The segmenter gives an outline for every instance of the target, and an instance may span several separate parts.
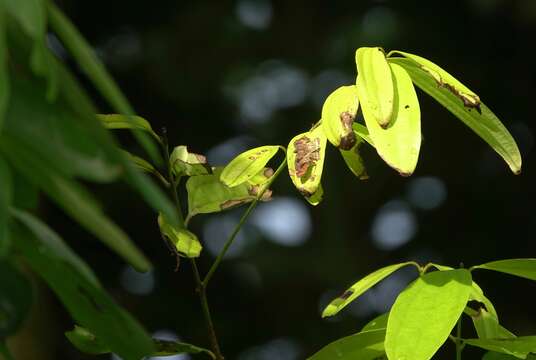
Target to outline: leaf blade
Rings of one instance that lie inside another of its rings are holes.
[[[239,185],[249,180],[261,171],[272,157],[276,154],[279,148],[278,146],[269,145],[267,146],[263,146],[248,150],[235,157],[229,164],[225,166],[220,176],[220,180],[227,186],[232,187]]]
[[[384,354],[384,348],[383,343],[385,336],[385,329],[381,330],[377,330],[365,331],[339,339],[327,345],[308,359],[309,360],[331,360],[335,359],[346,360],[351,360],[355,359],[364,360],[372,360],[376,359]]]
[[[524,259],[511,259],[495,261],[479,265],[473,267],[473,269],[483,269],[496,271],[501,272],[520,277],[536,281],[536,259],[528,258]]]
[[[352,126],[359,107],[359,100],[356,85],[340,87],[331,93],[324,102],[322,109],[322,118],[321,125],[328,139],[334,146],[344,150],[349,150],[355,145],[356,137],[353,131]]]

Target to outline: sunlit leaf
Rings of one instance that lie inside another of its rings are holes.
[[[528,258],[524,259],[512,259],[495,261],[479,265],[472,268],[474,269],[484,269],[496,271],[505,273],[517,276],[536,281],[536,259]]]
[[[194,258],[199,257],[202,247],[196,235],[184,228],[176,228],[170,225],[166,218],[160,213],[158,217],[158,222],[161,233],[164,238],[173,245],[177,253],[188,258]]]
[[[233,187],[239,185],[247,181],[259,173],[265,167],[268,162],[277,152],[279,148],[278,146],[261,146],[244,152],[235,157],[228,165],[226,165],[221,174],[220,179],[226,186]]]
[[[389,313],[385,313],[378,316],[365,325],[362,329],[361,332],[374,330],[386,329],[388,320]]]
[[[13,181],[10,168],[5,160],[4,160],[0,154],[0,258],[6,256],[9,248],[10,242],[8,227],[9,217],[9,208],[13,200]]]
[[[529,353],[536,353],[536,336],[522,336],[520,337],[505,339],[464,339],[465,344],[482,348],[488,350],[505,354],[515,356],[516,358],[525,359]]]
[[[369,109],[363,106],[362,109],[365,121],[373,143],[378,153],[387,164],[399,172],[402,176],[408,176],[412,174],[417,164],[421,142],[420,110],[417,96],[410,77],[403,68],[395,64],[391,64],[392,75],[395,91],[392,119],[388,127],[384,128],[379,126],[373,115],[369,111]]]
[[[353,131],[352,126],[356,116],[359,105],[359,100],[357,92],[357,87],[354,85],[340,87],[330,94],[324,103],[322,110],[322,126],[325,134],[329,141],[335,146],[343,150],[349,150],[356,144],[356,136]]]
[[[472,289],[469,296],[469,301],[477,301],[483,304],[488,312],[498,320],[498,316],[494,306],[492,302],[484,295],[483,291],[477,283],[473,281],[472,284]]]
[[[463,269],[458,270],[436,271],[427,273],[421,276],[404,290],[397,298],[390,312],[388,321],[385,345],[387,356],[391,359],[429,360],[446,340],[464,309],[470,294],[472,281],[470,271]]]
[[[476,331],[479,338],[484,339],[504,339],[515,338],[516,336],[508,330],[501,326],[498,322],[497,317],[492,314],[481,307],[477,310],[473,310],[470,314],[474,326]]]
[[[342,338],[326,346],[307,360],[332,360],[336,359],[345,360],[376,360],[384,354],[384,347],[385,329],[380,330],[366,331]]]
[[[251,185],[247,182],[231,188],[227,186],[220,181],[220,176],[223,168],[215,168],[212,175],[191,176],[186,183],[186,187],[188,194],[188,214],[187,219],[201,213],[209,213],[218,212],[238,206],[252,201],[256,199],[260,191],[258,186]],[[267,190],[260,200],[266,201],[271,198],[271,191]]]
[[[16,227],[16,240],[14,245],[35,273],[42,277],[48,285],[55,293],[77,323],[86,328],[103,342],[105,346],[125,360],[138,360],[154,352],[154,347],[151,339],[138,322],[114,302],[99,285],[94,275],[84,262],[74,254],[56,234],[36,218],[27,213],[15,212],[14,216],[25,225]]]
[[[147,271],[150,267],[150,263],[118,226],[108,219],[89,194],[77,183],[54,172],[52,167],[45,161],[39,158],[39,154],[33,153],[10,138],[4,136],[0,144],[0,149],[8,159],[13,166],[31,182],[40,188],[69,215],[108,246],[122,256],[135,268],[140,271]]]
[[[377,47],[363,47],[357,49],[355,58],[358,72],[357,85],[357,89],[362,108],[368,113],[372,120],[382,127],[387,127],[391,121],[394,110],[394,99],[396,91],[394,89],[392,75],[384,53],[382,48]]]
[[[33,299],[33,293],[30,281],[13,265],[5,260],[0,260],[0,339],[13,335],[20,327],[26,318],[31,306]]]
[[[139,116],[130,115],[132,116],[117,114],[98,114],[97,117],[101,122],[107,129],[135,129],[144,131],[148,133],[152,136],[158,141],[160,141],[160,137],[154,132],[149,122],[145,119]]]
[[[368,130],[364,125],[354,122],[352,126],[356,135],[364,140],[370,145],[374,148],[374,144],[371,138]]]
[[[342,293],[342,294],[331,302],[324,310],[321,317],[326,317],[333,316],[366,291],[391,274],[401,268],[410,265],[417,265],[413,262],[405,262],[403,263],[391,265],[377,270],[364,277]]]
[[[436,80],[428,73],[421,68],[413,60],[400,58],[389,58],[390,64],[397,64],[403,67],[410,75],[413,82],[420,88],[436,100],[471,129],[492,147],[507,163],[512,171],[516,174],[520,173],[522,161],[519,150],[512,136],[500,121],[484,103],[480,103],[480,110],[465,106],[459,97],[446,88],[438,85]]]
[[[311,204],[316,205],[321,201],[322,195],[321,180],[324,162],[327,139],[324,133],[322,126],[318,126],[311,131],[297,135],[290,141],[287,151],[287,158],[289,175],[293,183],[298,190]]]
[[[363,140],[359,137],[356,143],[350,150],[340,150],[342,156],[346,164],[353,174],[361,180],[364,180],[369,178],[365,168],[364,163],[359,151],[361,145],[362,145]]]
[[[170,165],[173,172],[175,176],[179,177],[184,175],[189,176],[206,175],[213,173],[210,167],[207,163],[206,157],[202,155],[188,152],[187,147],[185,146],[176,146],[170,156]]]
[[[72,345],[76,347],[80,351],[84,353],[95,355],[109,353],[110,351],[108,347],[104,344],[92,333],[86,329],[80,326],[75,325],[74,329],[70,331],[65,332],[65,335]]]

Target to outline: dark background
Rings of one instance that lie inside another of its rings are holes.
[[[401,270],[331,320],[320,319],[322,307],[349,285],[379,267],[411,259],[424,263],[432,261],[451,266],[472,265],[503,258],[535,257],[536,215],[534,141],[534,40],[536,36],[536,2],[532,0],[404,1],[154,1],[84,1],[64,0],[58,2],[92,44],[140,115],[148,119],[156,130],[167,127],[172,145],[187,144],[192,151],[207,154],[212,165],[224,164],[241,151],[263,144],[286,144],[295,135],[306,130],[319,119],[322,102],[332,90],[355,81],[354,51],[360,46],[378,46],[420,54],[437,63],[462,80],[499,116],[519,144],[524,163],[522,175],[514,176],[496,153],[446,110],[420,91],[423,139],[419,164],[412,178],[403,178],[386,166],[370,147],[363,150],[370,180],[358,181],[348,170],[336,150],[328,150],[323,179],[325,199],[314,209],[303,200],[284,173],[274,185],[274,201],[260,206],[210,284],[208,294],[216,327],[226,359],[303,359],[335,339],[357,332],[368,320],[387,310],[398,292],[417,274],[413,269]],[[118,258],[80,229],[53,206],[43,201],[41,209],[49,223],[86,259],[112,294],[152,332],[208,347],[204,323],[187,260],[174,272],[175,262],[160,239],[155,214],[123,184],[94,188],[108,213],[130,234],[152,261],[155,269],[145,276],[134,273]],[[496,305],[503,325],[519,335],[536,334],[535,283],[500,273],[475,272],[473,276]],[[206,247],[198,264],[204,274],[244,208],[216,215],[197,216],[191,225]],[[40,304],[53,320],[45,332],[58,332],[58,337],[51,336],[51,358],[83,359],[60,334],[71,327],[71,321],[54,299]],[[118,135],[125,148],[142,154],[128,133]],[[83,76],[79,76],[104,113],[110,111]],[[51,36],[49,44],[61,54],[60,44]],[[449,344],[441,358],[454,357]],[[468,318],[463,332],[473,335]],[[479,353],[468,351],[467,358],[476,358]],[[65,61],[75,64],[65,53]]]

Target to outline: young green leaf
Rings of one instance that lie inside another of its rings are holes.
[[[364,118],[373,143],[378,153],[388,165],[395,169],[403,176],[408,176],[412,174],[417,164],[421,142],[420,110],[417,96],[410,77],[403,68],[395,64],[391,64],[395,92],[392,121],[386,129],[379,126],[374,117],[364,105],[362,108]]]
[[[519,337],[506,339],[464,339],[464,344],[482,348],[488,350],[505,354],[515,356],[516,358],[525,359],[529,353],[536,353],[536,336],[523,336]]]
[[[335,359],[346,360],[374,360],[380,358],[384,353],[384,347],[385,329],[381,329],[379,330],[365,331],[339,339],[326,346],[312,356],[307,359],[310,360],[331,360]]]
[[[293,183],[300,193],[313,205],[317,205],[321,200],[323,192],[321,185],[321,180],[324,162],[327,139],[324,133],[322,126],[318,126],[311,131],[297,135],[290,141],[287,151],[287,158],[289,175]]]
[[[469,301],[477,301],[481,303],[485,306],[485,310],[491,314],[491,315],[497,319],[498,319],[498,316],[493,304],[484,294],[483,291],[477,283],[473,281],[472,284],[472,288],[469,297]]]
[[[360,138],[366,141],[370,146],[374,147],[374,143],[373,143],[368,130],[364,125],[354,122],[352,126],[355,134]]]
[[[361,180],[365,180],[369,178],[361,156],[359,152],[359,149],[363,141],[360,137],[354,145],[350,150],[340,150],[342,156],[346,164],[353,174]]]
[[[80,351],[87,354],[96,355],[109,353],[110,349],[104,344],[92,333],[88,330],[80,326],[75,325],[74,329],[70,331],[65,332],[65,335],[72,345],[76,347]]]
[[[206,157],[202,155],[188,152],[187,147],[182,145],[174,148],[170,156],[170,165],[173,172],[176,177],[185,176],[207,175],[212,173],[212,169],[207,163]]]
[[[8,61],[8,51],[6,41],[6,18],[5,9],[0,5],[0,131],[1,133],[4,121],[5,114],[9,102],[10,92],[9,80]]]
[[[349,150],[356,144],[356,136],[352,129],[352,125],[355,119],[359,105],[359,100],[357,92],[357,87],[354,85],[340,87],[330,94],[324,103],[322,110],[322,127],[327,138],[334,146],[344,150]]]
[[[394,272],[405,266],[410,265],[417,265],[413,262],[403,262],[405,263],[395,264],[382,268],[371,273],[360,280],[346,290],[338,297],[331,302],[324,310],[321,317],[328,317],[336,314],[366,291],[385,278]]]
[[[496,151],[506,162],[514,174],[519,174],[521,170],[522,160],[519,150],[514,140],[509,132],[495,115],[484,103],[480,103],[480,112],[473,108],[465,106],[456,95],[444,87],[439,86],[434,78],[428,73],[416,64],[413,60],[400,58],[390,58],[388,63],[401,65],[410,75],[413,82],[426,93],[431,96],[465,124],[470,128]]]
[[[0,339],[3,339],[16,333],[26,318],[30,310],[33,299],[33,295],[32,286],[30,282],[14,265],[7,261],[0,259]]]
[[[9,215],[9,207],[11,206],[13,199],[13,181],[10,168],[6,161],[5,161],[0,154],[0,259],[6,256],[8,252],[10,242],[8,229]]]
[[[480,99],[478,95],[472,91],[450,74],[440,67],[431,61],[420,56],[396,50],[392,50],[389,54],[398,54],[415,62],[425,72],[436,81],[438,87],[443,87],[459,98],[464,106],[468,108],[474,108],[480,113]]]
[[[485,309],[481,307],[475,311],[470,313],[471,318],[476,331],[479,338],[484,339],[504,339],[515,338],[516,336],[508,330],[503,327],[498,323],[498,319],[492,314],[485,310]]]
[[[389,359],[429,360],[446,340],[464,310],[470,294],[472,281],[470,271],[463,269],[458,270],[436,271],[422,275],[399,295],[391,309],[388,321],[385,343],[385,348]]]
[[[374,330],[386,329],[388,320],[389,313],[385,313],[378,316],[365,325],[361,330],[361,332],[369,331]]]
[[[256,199],[261,190],[258,185],[252,185],[248,182],[236,186],[231,188],[221,182],[220,179],[222,168],[217,168],[213,170],[213,174],[190,177],[186,183],[186,187],[188,194],[188,214],[187,219],[201,213],[209,213],[218,212],[232,208],[252,201]],[[267,201],[271,199],[271,190],[266,190],[260,200]]]
[[[98,114],[96,115],[106,129],[133,129],[145,131],[155,138],[159,142],[161,141],[160,137],[154,132],[149,122],[145,119],[139,116],[130,115],[132,116],[117,114]]]
[[[24,226],[16,226],[14,246],[36,274],[43,278],[55,293],[77,323],[86,328],[103,342],[105,346],[125,360],[138,360],[154,352],[154,347],[151,339],[138,322],[114,302],[98,283],[94,275],[84,262],[68,248],[61,238],[36,218],[27,213],[15,211],[14,215]]]
[[[371,119],[384,128],[390,124],[394,110],[394,101],[395,91],[393,85],[392,74],[382,49],[378,47],[371,48],[367,47],[363,47],[356,50],[356,61],[358,72],[357,85],[357,89],[362,109],[368,113]]]
[[[177,253],[188,258],[194,258],[199,257],[202,247],[196,235],[184,228],[176,228],[170,225],[166,218],[160,213],[158,217],[158,222],[161,233],[165,240],[174,246]]]
[[[256,175],[262,170],[268,162],[277,152],[279,148],[278,146],[261,146],[247,151],[240,154],[231,161],[223,170],[220,176],[220,180],[227,186],[232,187],[239,185],[247,181]]]
[[[495,261],[475,266],[471,269],[484,269],[496,271],[505,273],[517,276],[536,281],[536,259],[527,258],[525,259],[512,259]]]

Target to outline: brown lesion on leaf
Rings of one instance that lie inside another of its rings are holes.
[[[296,176],[301,178],[306,175],[309,169],[316,164],[316,161],[320,160],[320,139],[317,137],[311,140],[308,136],[303,136],[294,142],[295,149],[294,151],[296,155],[295,160],[295,164]]]
[[[238,206],[246,202],[246,200],[242,199],[233,199],[223,202],[220,206],[220,208],[223,210],[228,209],[233,207]]]
[[[272,168],[268,167],[266,169],[265,167],[263,174],[267,179],[272,177],[274,173],[274,170]]]
[[[340,119],[342,126],[344,135],[340,139],[339,148],[343,150],[349,150],[355,145],[356,141],[356,137],[353,131],[352,124],[354,122],[355,116],[349,112],[345,111],[340,114]]]
[[[338,297],[339,299],[344,300],[348,299],[354,292],[353,290],[349,289],[347,290],[342,294]]]

